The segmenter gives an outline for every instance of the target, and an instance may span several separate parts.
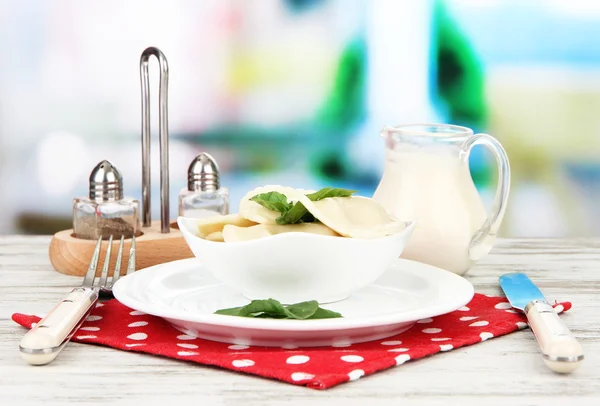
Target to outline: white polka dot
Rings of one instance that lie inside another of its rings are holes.
[[[189,351],[179,351],[177,354],[181,356],[189,356],[198,355],[198,353],[197,352]]]
[[[232,345],[228,346],[228,349],[235,350],[242,350],[247,349],[250,347],[247,345]]]
[[[253,360],[245,359],[239,359],[241,360],[236,360],[232,361],[232,365],[235,367],[239,367],[239,368],[251,366],[255,365],[255,363]]]
[[[86,321],[91,322],[97,321],[102,319],[102,316],[95,315],[91,315],[86,318]]]
[[[380,343],[383,345],[389,346],[396,345],[401,345],[402,343],[402,341],[396,340],[393,340],[389,341],[384,341]]]
[[[456,310],[461,311],[470,311],[470,308],[466,306],[464,306],[458,309]]]
[[[177,339],[182,340],[194,340],[197,338],[189,335],[183,334],[184,335],[179,335],[178,334]]]
[[[350,381],[354,381],[365,375],[365,374],[364,370],[358,369],[357,369],[348,373],[349,379]]]
[[[506,312],[516,314],[520,313],[517,310],[513,309],[508,309],[504,311]]]
[[[148,337],[146,333],[138,332],[139,333],[134,333],[127,336],[127,338],[134,340],[144,340]]]
[[[486,326],[490,323],[488,321],[482,320],[483,321],[478,321],[470,324],[469,326],[474,327],[479,327]]]
[[[131,311],[129,314],[133,316],[146,315],[146,313],[140,311],[134,310],[135,311]]]
[[[31,326],[31,328],[33,328],[37,326],[37,323],[32,323]]]
[[[80,330],[89,331],[98,331],[101,329],[98,327],[81,327]]]
[[[80,336],[76,336],[77,339],[93,339],[98,337],[94,335],[82,335]]]
[[[314,378],[314,375],[312,374],[307,373],[303,372],[296,372],[291,374],[291,377],[293,381],[296,381],[309,380]]]
[[[390,352],[405,352],[409,350],[410,349],[404,348],[394,348],[392,349],[387,350]]]
[[[198,347],[198,346],[194,344],[182,343],[177,343],[177,347],[178,346],[182,348],[193,349],[197,349]]]
[[[434,320],[431,318],[424,318],[426,319],[422,319],[417,322],[418,323],[424,324],[426,323],[430,323]]]
[[[126,344],[127,347],[132,347],[143,346],[146,344],[140,343],[133,343],[131,344]]]
[[[562,305],[556,305],[554,308],[555,312],[558,313],[562,313],[564,310],[564,306]]]
[[[440,328],[425,328],[427,329],[423,329],[422,332],[428,334],[434,334],[438,333],[442,331]]]
[[[442,341],[447,341],[452,339],[449,338],[431,338],[431,341],[437,342]]]
[[[478,318],[478,316],[465,316],[460,318],[460,321],[468,321],[473,320]]]
[[[396,357],[395,356],[396,365],[400,365],[404,363],[409,360],[410,360],[410,356],[407,354],[402,354]]]
[[[491,333],[487,332],[483,332],[479,334],[482,341],[484,341],[490,338],[492,338],[495,336]]]
[[[493,306],[497,309],[508,309],[512,308],[511,304],[507,302],[501,302]]]
[[[440,346],[440,350],[443,352],[452,350],[454,348],[452,344],[443,344],[441,345]]]
[[[344,342],[339,342],[341,343],[336,343],[332,344],[332,347],[339,348],[350,347],[351,345],[350,343]]]
[[[342,358],[340,359],[346,362],[356,363],[364,361],[364,358],[360,356],[356,355],[346,355],[339,358]]]
[[[146,321],[137,321],[139,322],[134,322],[129,324],[128,327],[140,327],[148,325],[148,322]]]
[[[308,362],[310,359],[310,357],[303,355],[293,355],[295,356],[290,356],[286,361],[287,364],[302,364]]]
[[[105,305],[102,303],[97,303],[95,307],[98,308],[102,307]]]
[[[527,327],[528,326],[527,323],[523,322],[517,322],[516,324],[518,328],[519,329],[523,329]]]

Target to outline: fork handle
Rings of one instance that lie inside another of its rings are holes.
[[[35,365],[44,365],[54,360],[60,351],[83,322],[98,300],[98,294],[94,289],[80,287],[72,290],[70,294],[57,305],[22,338],[19,346],[22,358],[30,364]]]

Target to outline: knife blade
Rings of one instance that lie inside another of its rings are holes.
[[[549,368],[558,373],[568,373],[574,371],[580,364],[584,357],[581,345],[557,314],[534,283],[523,273],[509,273],[499,277],[500,285],[512,306],[524,313],[540,347],[544,361]]]

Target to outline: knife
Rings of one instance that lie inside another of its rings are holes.
[[[516,309],[523,311],[540,347],[544,361],[549,368],[558,373],[569,373],[576,369],[584,358],[582,347],[534,283],[524,273],[510,273],[500,276],[499,282],[511,305]]]

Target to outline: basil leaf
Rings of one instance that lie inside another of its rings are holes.
[[[291,209],[284,213],[276,219],[276,223],[280,225],[292,224],[299,223],[307,213],[309,213],[305,206],[301,202],[297,202]]]
[[[266,300],[252,300],[250,304],[240,307],[230,308],[217,310],[214,314],[230,315],[244,317],[255,317],[261,314],[266,314],[276,316],[288,317],[286,310],[281,303],[273,299],[268,299]]]
[[[286,319],[287,317],[288,316],[277,314],[265,313],[261,313],[254,316],[252,317],[256,318],[260,318],[277,319]]]
[[[314,315],[317,311],[319,309],[318,302],[313,300],[314,301],[308,301],[295,304],[287,306],[287,312],[293,316],[289,318],[302,319],[307,319]]]
[[[319,222],[319,220],[315,218],[313,214],[307,211],[302,217],[300,221],[301,222],[307,223],[314,222]]]
[[[316,192],[306,195],[311,201],[316,201],[321,200],[325,198],[336,197],[349,197],[353,195],[357,191],[353,190],[344,189],[340,188],[326,187]]]
[[[285,195],[275,191],[260,194],[253,196],[250,200],[255,202],[270,210],[276,211],[284,214],[292,208],[292,204],[288,202],[287,198]]]
[[[340,313],[319,307],[315,312],[310,318],[311,319],[322,319],[335,318],[339,318],[343,317]]]
[[[301,202],[297,202],[291,209],[286,212],[282,212],[282,215],[276,219],[276,223],[282,225],[299,223],[300,222],[315,222],[315,217],[306,208]],[[357,191],[338,188],[326,187],[316,192],[306,195],[311,201],[316,201],[332,197],[350,197]]]
[[[239,316],[240,314],[240,310],[243,308],[241,307],[234,307],[236,308],[231,308],[221,309],[216,311],[215,314],[228,315],[235,316]]]
[[[274,299],[267,299],[265,300],[254,300],[248,305],[241,307],[230,308],[217,310],[215,314],[244,317],[303,320],[312,319],[337,318],[342,317],[341,314],[325,309],[319,307],[317,301],[309,301],[293,304],[285,307],[278,301]]]

